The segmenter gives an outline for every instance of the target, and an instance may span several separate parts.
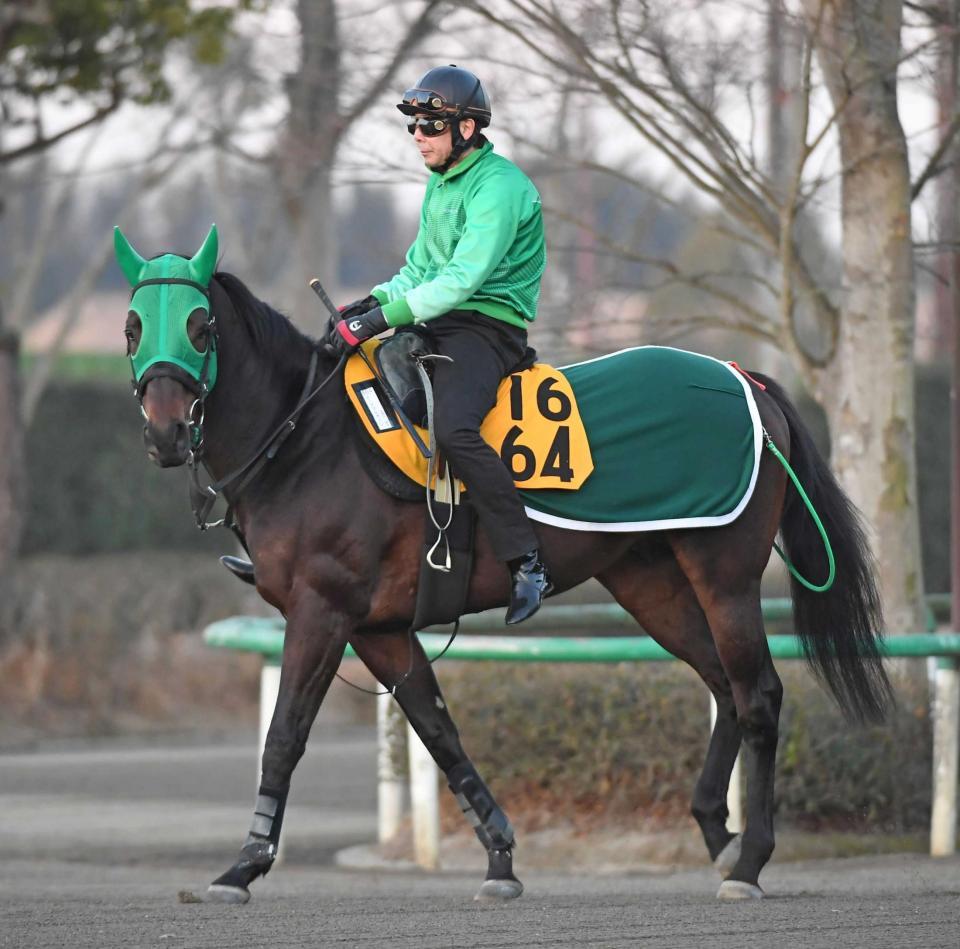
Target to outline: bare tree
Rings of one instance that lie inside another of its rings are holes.
[[[900,41],[902,5],[898,0],[850,0],[828,4],[806,0],[807,17],[815,29],[818,57],[835,110],[842,166],[843,292],[830,355],[837,382],[837,396],[824,399],[833,434],[833,467],[864,510],[874,531],[889,625],[897,632],[923,629],[923,581],[919,550],[914,433],[914,351],[915,285],[911,225],[911,187],[907,146],[897,109],[897,68],[903,54]]]
[[[300,27],[300,63],[285,81],[289,107],[272,160],[290,228],[288,238],[291,249],[288,285],[292,290],[291,305],[301,321],[317,328],[322,315],[307,287],[308,279],[320,272],[335,274],[337,261],[332,184],[332,169],[345,136],[370,107],[390,88],[400,68],[420,41],[435,28],[435,17],[442,4],[436,0],[423,0],[411,5],[396,5],[389,11],[392,22],[388,48],[369,35],[351,41],[359,45],[352,54],[344,54],[343,4],[332,0],[297,0],[296,8]]]
[[[922,591],[913,436],[913,354],[914,286],[910,208],[918,187],[911,187],[904,134],[896,109],[897,69],[909,53],[901,45],[901,4],[892,0],[807,0],[790,13],[775,10],[803,40],[798,81],[796,147],[790,160],[778,159],[776,179],[762,154],[756,70],[767,28],[762,15],[730,26],[730,5],[593,0],[574,6],[538,0],[505,0],[498,4],[470,4],[475,13],[501,30],[540,72],[551,71],[611,110],[623,129],[716,211],[713,226],[758,263],[739,288],[705,265],[695,274],[681,274],[671,259],[649,261],[667,280],[688,281],[719,302],[714,312],[694,316],[689,325],[738,327],[782,351],[828,414],[833,442],[833,463],[846,488],[860,505],[874,534],[889,625],[894,630],[922,629]],[[818,246],[803,239],[802,216],[811,211],[838,175],[841,192],[842,284],[837,288]],[[830,172],[826,155],[835,141],[839,146],[839,172]],[[824,111],[821,76],[830,99]]]
[[[9,0],[0,11],[0,196],[9,194],[8,184],[19,162],[47,156],[54,147],[86,130],[93,130],[127,101],[154,102],[163,100],[171,93],[162,71],[167,52],[179,43],[191,44],[195,59],[213,62],[219,57],[238,5],[208,4],[197,10],[186,0],[175,0],[162,6],[143,4],[118,5],[90,0],[79,10],[72,5],[32,0]],[[28,301],[23,293],[14,302],[14,311],[0,310],[0,438],[5,449],[0,454],[0,581],[6,575],[6,565],[17,552],[22,529],[24,485],[19,366],[20,328]],[[73,107],[68,118],[51,119],[49,102]],[[46,208],[55,210],[65,200],[66,192],[52,196]],[[27,288],[31,282],[29,270],[40,262],[28,261]]]

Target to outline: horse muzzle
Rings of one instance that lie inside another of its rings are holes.
[[[191,448],[191,431],[190,418],[195,396],[182,377],[184,372],[159,364],[147,371],[141,383],[141,407],[145,422],[143,435],[148,457],[156,464],[163,468],[181,466],[187,462]]]
[[[143,435],[148,457],[161,468],[176,467],[186,463],[190,449],[190,431],[186,420],[174,420],[162,428],[148,422],[144,427]]]

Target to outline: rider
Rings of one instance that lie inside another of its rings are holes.
[[[531,181],[516,165],[496,153],[482,132],[492,119],[489,99],[480,80],[468,70],[451,65],[430,69],[396,107],[409,118],[407,129],[431,174],[422,207],[419,232],[399,273],[374,288],[368,297],[343,308],[334,329],[340,345],[347,350],[393,327],[427,323],[438,353],[452,357],[453,363],[438,359],[434,366],[435,432],[438,444],[457,476],[468,485],[469,495],[497,558],[506,563],[512,573],[512,595],[505,622],[515,625],[534,614],[552,587],[538,549],[538,542],[506,465],[478,434],[482,421],[495,403],[499,383],[524,356],[527,348],[526,324],[534,320],[546,256],[540,197]]]

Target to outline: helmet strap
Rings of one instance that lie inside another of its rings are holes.
[[[464,139],[460,130],[460,122],[466,117],[459,112],[450,122],[452,144],[453,146],[451,153],[446,162],[434,170],[441,174],[445,174],[469,148],[478,143],[482,136],[480,129],[475,122],[473,134],[468,139]]]

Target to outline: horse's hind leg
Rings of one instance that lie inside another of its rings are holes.
[[[658,643],[694,669],[709,688],[717,703],[717,721],[711,736],[704,765],[693,794],[692,812],[699,825],[710,856],[721,875],[728,876],[739,852],[739,837],[727,829],[727,790],[740,745],[740,735],[731,686],[721,663],[706,619],[692,588],[672,556],[668,555],[653,563],[628,555],[598,577],[618,601]]]
[[[743,746],[747,787],[746,818],[740,854],[717,896],[725,898],[746,898],[763,896],[758,884],[759,873],[771,857],[775,845],[773,821],[775,758],[778,739],[778,723],[783,691],[770,655],[762,619],[759,578],[762,565],[755,565],[755,579],[742,561],[723,555],[738,539],[720,536],[718,531],[707,537],[684,538],[673,545],[680,565],[690,578],[706,615],[720,658],[731,684]],[[742,541],[741,550],[749,549]]]
[[[524,888],[513,872],[512,859],[514,836],[512,826],[463,749],[456,727],[448,711],[432,668],[418,640],[405,631],[397,633],[379,633],[359,634],[350,640],[355,652],[384,686],[395,690],[394,695],[414,729],[446,777],[449,786],[488,854],[488,872],[485,880],[476,896],[477,900],[509,900],[520,896]],[[407,676],[412,660],[413,673]]]

